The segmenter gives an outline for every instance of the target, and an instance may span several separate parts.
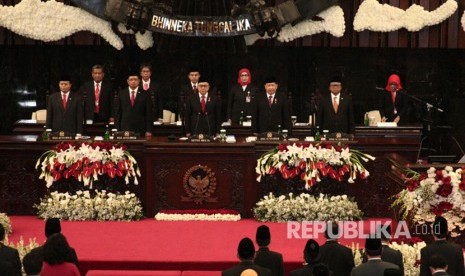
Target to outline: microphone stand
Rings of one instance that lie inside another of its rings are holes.
[[[197,135],[197,130],[199,121],[200,113],[200,111],[197,115],[197,118],[194,130],[194,135]]]
[[[206,112],[205,111],[204,116],[206,116],[207,123],[208,129],[208,134],[210,140],[211,132],[209,121],[208,112]]]

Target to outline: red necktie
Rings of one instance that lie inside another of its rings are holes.
[[[144,90],[148,90],[149,88],[149,84],[148,83],[144,83]]]
[[[201,105],[202,113],[205,113],[206,109],[206,107],[205,96],[201,96]]]
[[[66,109],[67,103],[67,94],[63,94],[62,99],[63,108]]]
[[[133,89],[131,92],[131,100],[130,98],[131,102],[131,105],[134,106],[135,100],[135,92]]]
[[[272,98],[272,96],[269,96],[269,107],[273,106],[272,105],[273,96]]]
[[[396,92],[391,92],[391,95],[393,104],[395,104],[396,94]]]
[[[338,111],[338,106],[337,97],[334,97],[333,103],[333,107],[336,114]]]
[[[95,94],[95,112],[98,113],[99,113],[99,96],[100,92],[99,83],[96,83]]]
[[[197,87],[194,83],[193,87],[193,91],[196,92],[197,92]]]

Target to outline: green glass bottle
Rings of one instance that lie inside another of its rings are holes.
[[[319,126],[317,126],[316,129],[314,140],[317,141],[321,141],[321,137],[320,133]]]
[[[45,124],[44,127],[42,135],[42,140],[44,141],[48,140],[49,136],[48,138],[48,134]]]
[[[364,124],[365,126],[369,126],[369,120],[368,113],[365,113],[364,120]]]
[[[242,126],[243,126],[244,120],[244,111],[241,111],[241,114],[239,120],[239,125]]]
[[[282,133],[282,129],[281,125],[278,125],[278,131],[277,132],[280,137]]]
[[[106,140],[106,141],[110,140],[110,132],[108,124],[106,126],[106,130],[104,134],[104,140]]]

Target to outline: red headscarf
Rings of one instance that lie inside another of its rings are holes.
[[[400,81],[400,77],[396,74],[393,74],[389,76],[387,84],[385,88],[388,92],[391,92],[390,85],[391,83],[395,83],[397,85],[397,89],[400,90],[402,89],[402,86]]]
[[[247,85],[249,85],[251,82],[251,75],[249,69],[245,68],[243,68],[239,70],[238,77],[238,81],[237,79],[238,84],[242,86]],[[248,81],[246,82],[242,82],[241,79],[241,74],[243,73],[247,73],[249,76]]]

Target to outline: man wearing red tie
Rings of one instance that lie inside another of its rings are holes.
[[[252,129],[255,134],[266,132],[274,132],[278,131],[278,126],[280,125],[282,129],[286,129],[291,133],[291,123],[289,106],[287,96],[285,93],[277,91],[278,89],[278,84],[276,78],[270,77],[265,80],[265,92],[260,92],[256,94],[256,96],[252,118]]]
[[[341,94],[342,86],[342,82],[341,77],[337,76],[332,78],[329,84],[329,89],[330,93],[322,98],[318,106],[317,117],[317,125],[320,129],[320,131],[327,130],[331,133],[339,132],[344,133],[353,134],[355,129],[353,110],[352,102],[349,96]]]
[[[104,71],[103,66],[99,65],[94,65],[92,68],[92,81],[87,82],[82,85],[80,89],[80,94],[85,96],[85,121],[100,122],[106,123],[109,121],[113,121],[112,114],[111,114],[114,98],[114,92],[111,83],[103,80],[105,75]]]
[[[155,83],[151,77],[152,69],[150,64],[142,64],[140,68],[140,73],[142,81],[142,89],[147,92],[150,96],[152,101],[154,120],[162,121],[163,115],[163,109],[162,98],[160,94],[160,86]]]
[[[213,136],[217,134],[220,128],[221,120],[221,104],[216,96],[210,92],[210,83],[205,79],[199,79],[198,86],[198,93],[192,96],[187,100],[186,107],[186,136],[189,137],[192,135],[204,134],[205,135]]]
[[[47,110],[46,127],[54,132],[63,131],[71,135],[75,135],[78,137],[82,135],[83,125],[83,112],[81,98],[75,93],[71,92],[71,78],[68,76],[61,76],[59,83],[60,92],[50,96],[47,106]]]
[[[187,76],[188,76],[188,82],[184,85],[181,86],[178,104],[178,109],[179,115],[178,119],[182,121],[183,129],[183,133],[187,133],[186,128],[187,123],[185,119],[186,115],[186,106],[188,102],[190,97],[198,94],[199,79],[201,76],[199,69],[195,67],[189,69]]]
[[[400,77],[396,74],[392,74],[388,79],[387,84],[385,88],[386,92],[382,95],[379,109],[382,117],[382,122],[396,122],[398,125],[400,122],[404,123],[408,123],[409,104],[408,97],[403,93],[407,93],[403,89],[400,81]]]
[[[134,131],[135,133],[140,135],[151,136],[152,127],[153,125],[152,102],[148,93],[144,92],[140,86],[139,73],[130,73],[127,80],[128,87],[119,91],[119,96],[115,108],[115,117],[117,129],[121,131]]]

